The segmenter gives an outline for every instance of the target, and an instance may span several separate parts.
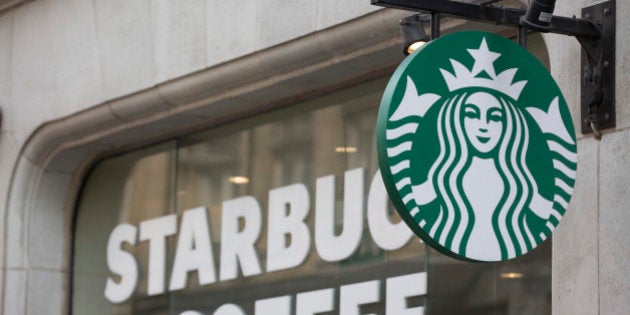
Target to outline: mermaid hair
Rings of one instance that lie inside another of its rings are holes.
[[[475,222],[474,212],[463,189],[462,180],[466,169],[475,154],[470,148],[465,133],[462,116],[462,108],[468,96],[467,92],[455,95],[444,102],[438,113],[437,130],[440,152],[429,171],[429,176],[433,181],[433,186],[440,200],[440,208],[438,217],[431,229],[429,234],[443,246],[450,248],[460,254],[464,254],[467,242]],[[500,95],[489,93],[498,99],[504,115],[503,133],[495,149],[490,154],[494,158],[505,189],[492,218],[494,231],[500,244],[502,259],[511,258],[529,251],[535,246],[535,241],[527,226],[523,209],[527,208],[537,187],[536,183],[526,163],[526,157],[529,141],[528,126],[522,111]]]

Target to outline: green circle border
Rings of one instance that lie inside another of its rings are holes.
[[[401,80],[404,80],[409,67],[419,58],[423,58],[422,51],[436,44],[443,44],[439,41],[456,36],[467,35],[471,36],[490,37],[501,40],[508,45],[512,45],[526,53],[533,62],[537,63],[539,67],[546,70],[537,58],[517,44],[501,36],[491,33],[480,31],[463,31],[446,35],[429,42],[403,60],[390,78],[383,95],[378,112],[376,133],[377,151],[380,172],[386,189],[397,212],[409,228],[423,241],[444,255],[460,260],[470,262],[499,262],[517,258],[534,250],[550,237],[539,243],[529,251],[511,258],[494,261],[480,261],[458,254],[443,246],[436,241],[424,231],[413,218],[403,201],[394,181],[387,153],[387,141],[386,136],[387,124],[393,105],[394,97]],[[561,108],[561,117],[575,145],[577,154],[577,144],[574,125],[570,115],[566,115],[564,111],[569,112],[566,100],[556,82],[549,72],[545,71],[553,84],[551,88],[557,91]],[[565,214],[564,212],[560,218],[556,228]],[[568,202],[574,194],[570,194]],[[575,184],[570,186],[574,188]]]

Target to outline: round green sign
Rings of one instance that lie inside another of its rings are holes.
[[[410,228],[429,245],[450,256],[468,261],[502,261],[526,254],[548,238],[563,216],[571,197],[576,175],[577,159],[574,129],[566,102],[554,80],[538,60],[512,41],[491,33],[475,31],[465,31],[444,36],[427,44],[404,60],[391,78],[384,94],[378,116],[377,139],[380,170],[390,197],[398,212]]]

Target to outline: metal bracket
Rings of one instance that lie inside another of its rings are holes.
[[[526,10],[507,8],[492,5],[485,1],[462,2],[446,0],[371,0],[372,5],[425,13],[437,12],[444,16],[450,16],[462,19],[472,20],[500,25],[519,27],[521,26],[521,17],[526,14]],[[579,36],[596,38],[600,36],[598,28],[592,20],[557,16],[553,16],[551,21],[552,22],[548,32],[573,36]],[[486,3],[483,5],[476,3]]]
[[[610,0],[598,4],[583,8],[581,17],[594,21],[600,29],[602,35],[598,38],[577,37],[583,48],[581,65],[583,70],[581,77],[581,133],[595,133],[596,138],[601,138],[600,130],[615,127],[616,122],[615,107],[615,37],[616,5],[615,0]]]
[[[582,74],[581,101],[582,133],[594,132],[598,139],[601,135],[600,130],[615,127],[615,13],[616,9],[615,0],[610,0],[583,9],[581,18],[572,17],[552,16],[548,32],[553,33],[575,36],[583,48],[582,57],[582,66],[580,70]],[[438,14],[464,19],[517,27],[522,27],[521,18],[526,14],[526,10],[506,8],[492,5],[498,1],[490,0],[480,0],[468,2],[459,2],[448,0],[370,0],[373,5],[426,13]]]

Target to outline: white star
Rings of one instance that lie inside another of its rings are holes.
[[[467,50],[475,60],[475,62],[472,71],[474,77],[482,71],[486,71],[492,78],[496,78],[496,75],[493,63],[501,54],[489,51],[486,41],[484,37],[478,49],[467,49]]]

